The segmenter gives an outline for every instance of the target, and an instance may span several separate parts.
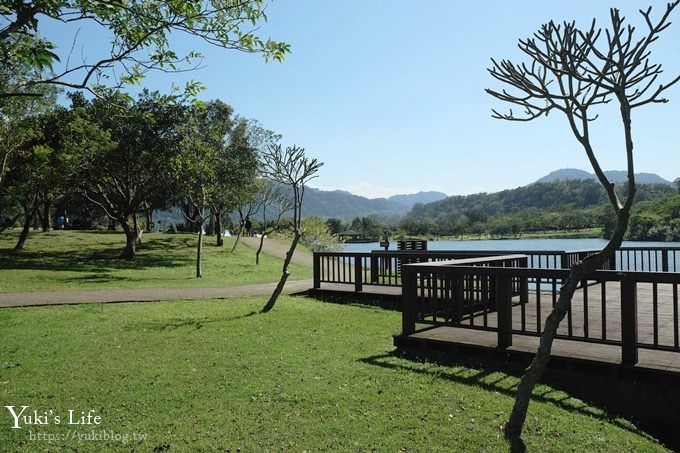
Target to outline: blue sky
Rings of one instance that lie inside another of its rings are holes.
[[[219,98],[233,106],[238,114],[257,119],[266,127],[283,135],[282,144],[304,145],[308,154],[326,163],[312,185],[327,190],[342,189],[370,197],[437,189],[451,195],[486,191],[491,192],[527,184],[556,169],[568,166],[591,170],[583,152],[573,138],[563,117],[557,114],[527,123],[507,122],[491,119],[490,108],[507,108],[483,92],[487,87],[501,88],[486,72],[491,57],[518,59],[517,39],[527,37],[548,20],[574,20],[585,25],[596,16],[604,26],[611,6],[618,6],[629,20],[644,30],[638,8],[648,3],[633,1],[606,2],[602,1],[485,1],[323,0],[274,0],[268,7],[269,21],[259,33],[292,44],[292,52],[282,64],[263,61],[260,57],[212,48],[181,36],[175,37],[178,48],[195,48],[206,54],[205,68],[188,74],[150,74],[143,85],[163,91],[188,79],[199,80],[209,87],[200,97],[204,99]],[[637,171],[653,172],[671,180],[680,177],[678,146],[680,139],[680,83],[666,93],[672,102],[636,109],[633,119]],[[623,143],[615,109],[604,109],[593,131],[596,149],[605,169],[624,169]],[[663,63],[668,77],[680,71],[680,7],[675,12],[675,22],[653,47],[656,61]],[[77,50],[88,56],[98,37],[81,34]],[[657,16],[665,7],[666,2],[652,2]]]

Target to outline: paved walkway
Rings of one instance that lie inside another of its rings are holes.
[[[154,288],[90,290],[35,292],[0,293],[0,308],[27,306],[97,303],[137,302],[185,299],[211,299],[228,298],[254,295],[268,295],[272,293],[277,283],[265,283],[244,286],[220,288]],[[284,289],[284,294],[302,292],[312,287],[312,280],[289,280]],[[265,240],[263,252],[283,258],[288,248],[284,245],[276,242]],[[292,259],[295,264],[312,267],[312,255],[297,249]],[[260,239],[253,238],[242,238],[243,242],[251,247],[258,248]]]

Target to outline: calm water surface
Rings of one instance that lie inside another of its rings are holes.
[[[525,239],[503,240],[450,240],[428,241],[428,250],[545,250],[563,250],[567,251],[602,248],[608,242],[604,239],[591,238],[587,239]],[[344,244],[344,252],[368,252],[372,250],[382,250],[377,241],[372,243],[356,243]],[[660,242],[624,241],[623,246],[666,247],[680,247],[680,242]],[[389,250],[396,250],[396,241],[391,241]]]

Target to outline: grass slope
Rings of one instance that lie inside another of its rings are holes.
[[[48,233],[31,232],[24,249],[17,252],[13,250],[17,237],[16,232],[0,234],[0,292],[162,287],[169,288],[234,286],[278,281],[281,273],[282,260],[268,255],[261,256],[260,265],[255,265],[255,251],[240,244],[234,254],[230,253],[234,238],[225,238],[224,247],[217,247],[213,237],[205,238],[203,262],[204,277],[200,279],[195,278],[195,263],[197,236],[193,234],[181,234],[145,233],[136,257],[130,261],[117,259],[124,245],[124,237],[120,232],[53,231]],[[312,270],[292,264],[291,279],[311,278]]]
[[[399,327],[399,313],[363,307],[326,304],[303,298],[282,297],[274,311],[265,315],[252,313],[262,306],[262,298],[246,298],[228,301],[179,301],[144,304],[88,305],[0,310],[3,339],[0,345],[0,403],[61,415],[63,424],[10,429],[12,419],[6,410],[0,417],[0,446],[7,450],[50,451],[396,451],[510,451],[500,428],[510,410],[516,378],[497,372],[413,362],[391,355],[391,333]],[[665,451],[625,421],[609,418],[599,410],[547,387],[539,387],[528,417],[524,438],[528,451],[623,452]],[[66,425],[65,416],[72,409],[78,414],[93,409],[102,420],[96,428]],[[118,435],[145,434],[144,441],[80,441],[74,435],[93,432]],[[53,441],[29,439],[39,433],[53,435]]]

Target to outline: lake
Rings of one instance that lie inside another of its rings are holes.
[[[575,250],[596,249],[604,247],[608,241],[603,239],[593,238],[585,239],[522,239],[500,240],[448,240],[428,241],[428,250],[529,250],[561,250],[570,251]],[[382,250],[377,241],[370,243],[347,243],[342,250],[348,252],[369,252],[373,250]],[[660,242],[624,241],[623,246],[634,247],[680,247],[680,242]],[[390,250],[396,250],[397,241],[390,241]]]

